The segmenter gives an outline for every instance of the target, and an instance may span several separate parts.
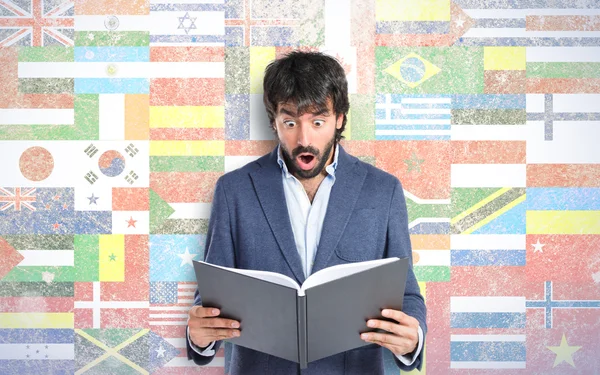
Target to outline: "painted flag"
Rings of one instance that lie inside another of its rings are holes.
[[[150,50],[150,58],[153,63],[164,63],[174,61],[183,62],[187,64],[210,64],[218,66],[223,75],[218,77],[196,77],[168,78],[152,79],[150,89],[149,126],[150,140],[216,140],[225,138],[225,116],[226,111],[224,98],[225,94],[225,54],[223,46],[152,46]],[[219,160],[219,155],[154,155],[150,157],[151,171],[188,171],[211,170],[218,168]]]
[[[527,370],[531,373],[558,374],[595,374],[600,366],[600,360],[594,351],[600,343],[600,337],[597,333],[600,329],[600,301],[597,292],[592,300],[580,301],[558,300],[551,298],[541,301],[528,301],[527,324]],[[553,295],[552,287],[554,283],[547,282],[546,293]],[[529,308],[532,303],[536,303],[537,308]],[[570,287],[574,290],[578,289]]]
[[[596,30],[590,18],[579,18],[578,16],[588,15],[588,12],[579,12],[575,9],[562,12],[547,8],[575,8],[572,3],[565,2],[560,5],[541,2],[530,2],[515,9],[498,1],[491,2],[466,0],[460,0],[455,2],[459,6],[477,22],[455,44],[459,46],[541,46],[548,47],[577,46],[583,44],[594,46],[598,44]],[[561,20],[566,26],[557,27],[557,20]],[[595,3],[590,3],[590,7],[594,7]],[[590,22],[591,28],[586,22]]]
[[[147,111],[147,105],[148,97],[147,93],[136,93],[126,89],[129,93],[118,92],[112,93],[102,93],[98,96],[99,106],[99,140],[147,139],[148,130]],[[106,67],[108,77],[121,78],[121,64],[149,63],[150,59],[148,46],[82,46],[74,48],[74,61],[79,63],[102,64]],[[81,84],[83,79],[90,78],[89,75],[75,80],[76,84]],[[117,19],[116,16],[110,16],[105,19]],[[84,16],[94,18],[103,16]],[[81,67],[91,66],[85,64]],[[146,82],[140,81],[142,85]],[[139,118],[133,120],[134,116]],[[142,108],[133,108],[137,106]]]
[[[442,1],[429,1],[422,3],[404,3],[396,4],[383,1],[376,1],[376,30],[377,34],[447,34],[450,29],[450,3]]]
[[[148,315],[148,237],[144,235],[111,235],[109,236],[100,236],[98,259],[99,269],[99,282],[75,282],[75,327],[80,328],[121,328],[146,327]]]
[[[86,121],[75,121],[74,103],[77,102],[78,111],[93,113],[94,100],[85,102],[73,97],[72,79],[50,78],[24,78],[20,77],[18,66],[22,63],[57,62],[68,62],[73,61],[73,48],[61,46],[29,47],[5,47],[0,58],[3,69],[0,78],[0,85],[4,88],[0,94],[0,139],[76,139],[84,135],[90,137],[89,126],[93,123],[94,117],[90,116]]]
[[[149,78],[155,74],[162,75],[150,66],[148,49],[149,41],[149,29],[148,4],[137,1],[108,0],[101,3],[88,4],[84,1],[77,2],[75,9],[75,62],[70,70],[74,81],[74,91],[80,93],[99,94],[99,140],[112,140],[131,139],[126,136],[140,133],[138,122],[129,120],[132,112],[137,113],[128,102],[132,101],[143,104],[136,100],[140,96],[147,96],[149,89]],[[147,134],[147,122],[145,131],[141,128],[141,134]],[[58,65],[57,69],[64,68]]]
[[[582,187],[600,187],[600,164],[527,164],[527,187]]]
[[[375,50],[376,71],[375,82],[376,93],[419,94],[478,94],[484,92],[483,71],[483,49],[478,47],[440,47],[402,48],[380,47]]]
[[[74,98],[72,94],[60,93],[51,89],[41,93],[38,87],[27,82],[20,80],[18,76],[18,65],[20,61],[73,61],[72,48],[60,46],[34,47],[20,47],[14,46],[4,48],[0,58],[0,63],[3,68],[0,78],[0,85],[4,88],[0,93],[0,133],[0,139],[49,139],[49,134],[58,139],[73,137],[81,128],[77,126],[73,127],[74,119]],[[63,86],[56,82],[49,82],[52,87],[60,87],[59,92],[63,91]],[[45,126],[29,126],[33,124],[42,124]],[[47,87],[44,82],[43,87]]]
[[[0,329],[0,368],[12,374],[28,374],[37,373],[41,374],[58,373],[73,373],[75,369],[74,333],[72,329]]]
[[[450,197],[450,146],[449,142],[439,141],[379,141],[375,152],[376,160],[376,166],[396,176],[401,182],[404,189],[421,199],[446,199]]]
[[[453,266],[526,266],[526,235],[500,234],[474,234],[472,235],[451,235],[451,262]]]
[[[537,46],[527,47],[527,92],[539,94],[551,93],[566,94],[598,93],[598,83],[599,79],[597,66],[600,62],[597,51],[599,47],[595,46],[571,45],[563,45],[559,46]]]
[[[533,196],[533,201],[527,204],[527,233],[534,234],[600,234],[600,193],[600,189],[594,188],[529,188],[528,190]]]
[[[448,234],[450,227],[450,199],[421,199],[408,191],[404,191],[408,215],[409,224],[408,225],[410,234],[420,234],[427,235]]]
[[[65,295],[55,290],[55,294],[43,293],[49,291],[50,288],[43,289],[37,293],[23,290],[18,283],[12,283],[8,281],[2,281],[3,288],[7,288],[7,293],[0,296],[0,325],[4,328],[11,328],[15,329],[24,328],[56,329],[73,327],[73,305],[74,303],[72,295]],[[61,283],[55,283],[54,289],[60,288]],[[34,288],[37,283],[32,283]]]
[[[525,141],[527,136],[526,131],[526,96],[514,94],[487,94],[465,95],[458,94],[451,97],[452,107],[452,121],[451,136],[452,140],[511,141]]]
[[[322,7],[305,7],[302,11],[291,1],[287,0],[278,4],[265,0],[252,1],[248,0],[235,0],[227,3],[229,9],[225,14],[226,46],[267,46],[288,47],[295,46],[300,43],[306,45],[321,45],[319,33],[302,28],[302,21],[311,23],[311,27],[314,28],[316,14]]]
[[[149,322],[151,329],[159,335],[177,350],[172,359],[163,363],[165,365],[156,373],[163,374],[175,374],[192,371],[197,367],[192,361],[188,361],[186,344],[187,336],[187,320],[189,310],[193,304],[196,287],[196,282],[157,281],[150,283],[150,309]],[[204,370],[211,374],[223,374],[223,348],[221,348],[213,361]]]
[[[152,373],[177,354],[177,350],[157,334],[147,329],[132,328],[128,329],[75,329],[75,349],[76,375],[90,371],[96,373],[130,373],[137,372],[145,374]],[[97,358],[91,362],[90,358]]]
[[[113,223],[112,234],[149,234],[149,188],[113,188],[111,193],[112,197],[112,213]]]
[[[74,61],[74,48],[61,46],[50,46],[46,47],[26,47],[19,51],[18,74],[18,93],[33,96],[44,96],[58,99],[62,96],[71,96],[70,103],[73,104],[74,83],[73,78],[67,77],[47,77],[42,74],[29,77],[23,74],[24,72],[19,67],[26,66],[30,64],[36,65],[45,63],[56,64],[66,63],[69,64]],[[19,115],[15,120],[22,124],[27,124],[28,119],[34,120],[32,124],[51,124],[64,125],[68,124],[73,125],[74,122],[73,105],[68,110],[62,110],[54,109],[54,111],[29,109],[23,110],[21,114],[30,115],[21,119]],[[35,115],[43,113],[48,114],[47,118],[40,117],[36,118]],[[62,118],[56,115],[62,115]]]
[[[0,265],[0,279],[3,279],[6,274],[7,274],[25,258],[21,254],[8,242],[4,238],[0,237],[0,255],[4,261]]]
[[[0,234],[85,234],[110,233],[110,212],[73,211],[74,188],[36,188],[35,193],[35,203],[36,211],[11,209],[0,211]],[[3,190],[13,191],[9,187]]]
[[[427,340],[428,351],[427,374],[470,373],[478,374],[507,373],[522,373],[515,370],[525,368],[528,355],[526,343],[527,337],[527,313],[526,306],[527,298],[540,298],[543,294],[543,289],[533,289],[527,284],[524,272],[521,267],[471,267],[453,266],[450,283],[427,283],[428,323],[429,330]]]
[[[147,326],[148,308],[149,304],[147,300],[113,300],[111,294],[103,287],[104,283],[100,282],[93,282],[91,283],[76,283],[75,288],[74,321],[75,327],[80,328],[122,328],[143,327]],[[130,294],[134,294],[134,291],[129,291]]]
[[[38,235],[25,234],[21,235],[4,236],[5,245],[11,248],[21,256],[22,260],[11,269],[4,277],[3,281],[18,281],[39,282],[43,281],[64,282],[98,280],[98,245],[97,236],[83,235]]]
[[[489,334],[485,335],[479,334],[452,334],[450,340],[450,355],[451,357],[450,368],[463,370],[472,369],[499,371],[506,371],[516,369],[526,369],[526,335],[522,334],[514,334],[510,335],[502,334]]]
[[[150,281],[196,281],[192,260],[204,260],[204,251],[205,235],[151,235],[150,240]]]
[[[600,287],[597,281],[600,276],[600,258],[598,257],[597,244],[600,239],[600,235],[594,234],[581,235],[577,234],[562,235],[558,234],[527,234],[527,264],[526,273],[528,281],[542,285],[550,279],[553,283],[553,294],[555,299],[565,300],[569,299],[590,300],[598,299],[600,295]]]
[[[526,216],[525,189],[517,187],[511,188],[472,188],[452,187],[452,204],[451,233],[464,235],[475,234],[525,234],[526,226]],[[484,186],[481,182],[480,176],[471,176]],[[453,173],[453,180],[457,179]],[[502,181],[494,183],[499,185]],[[487,182],[494,177],[489,177]],[[509,186],[511,184],[502,184]]]
[[[96,138],[98,122],[98,96],[88,95],[52,94],[18,94],[15,87],[8,74],[3,74],[0,78],[0,82],[5,88],[0,97],[1,104],[10,108],[0,109],[0,140],[74,140]],[[79,116],[75,117],[75,107]],[[2,78],[7,78],[5,82]]]
[[[473,26],[474,22],[456,3],[436,0],[415,2],[396,2],[376,1],[376,29],[375,42],[377,46],[399,47],[404,46],[442,46],[453,45],[469,28]]]
[[[451,181],[452,193],[452,209],[451,230],[453,234],[525,234],[525,190],[526,176],[525,153],[525,142],[519,141],[452,141],[452,150]]]
[[[113,187],[133,187],[148,186],[148,142],[120,142],[82,141],[0,141],[0,146],[5,152],[3,162],[0,166],[4,186],[18,186],[71,187],[85,185],[107,185]]]
[[[527,88],[526,77],[526,47],[502,46],[486,46],[484,49],[484,74],[485,92],[492,94],[516,94],[525,93]]]
[[[173,281],[165,282],[150,282],[150,295],[149,324],[154,331],[161,332],[159,327],[178,326],[187,326],[188,312],[194,301],[194,294],[198,285],[194,282],[177,282]]]
[[[225,7],[223,3],[182,3],[167,0],[165,1],[152,1],[150,5],[150,45],[212,46],[225,44]]]
[[[527,125],[529,129],[527,140],[527,163],[579,164],[598,163],[600,159],[592,141],[600,135],[595,125],[600,118],[596,103],[599,97],[598,95],[547,94],[542,95],[530,94],[527,98]]]
[[[67,1],[48,2],[40,0],[30,0],[26,1],[6,1],[0,4],[0,28],[1,34],[0,47],[7,47],[13,45],[36,46],[62,45],[73,46],[73,2]]]
[[[150,234],[174,234],[191,235],[199,233],[205,233],[208,227],[209,209],[214,193],[214,187],[218,178],[222,175],[222,172],[155,172],[150,175],[151,181],[150,186],[151,190],[150,199],[151,212],[150,221]]]
[[[415,275],[420,282],[443,281],[450,281],[450,267],[451,263],[450,250],[450,239],[448,235],[425,234],[410,234],[413,255],[413,268]]]
[[[451,98],[447,96],[433,96],[425,95],[421,96],[390,94],[376,96],[375,115],[376,130],[375,135],[377,140],[449,140],[451,131]]]
[[[23,189],[16,187],[18,188],[10,189],[0,188],[0,211],[4,211],[12,208],[16,211],[19,211],[23,209],[27,209],[33,211],[37,210],[36,209],[33,202],[36,202],[36,198],[35,194],[36,188],[27,188]]]
[[[162,368],[158,369],[156,374],[165,374],[196,373],[199,367],[187,359],[187,320],[189,310],[193,304],[196,287],[196,282],[158,281],[151,281],[150,286],[150,305],[149,320],[150,328],[173,348],[173,355],[161,361]],[[202,367],[203,373],[214,374],[223,374],[224,356],[222,347],[217,353],[215,358],[209,365]]]

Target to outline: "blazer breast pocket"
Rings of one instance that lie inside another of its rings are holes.
[[[361,208],[353,211],[347,225],[335,251],[336,254],[339,258],[348,262],[356,262],[377,259],[381,256],[382,251],[378,251],[377,246],[379,227],[378,229],[377,210],[374,208]]]

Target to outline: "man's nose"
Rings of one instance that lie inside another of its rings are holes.
[[[300,124],[300,127],[298,137],[298,145],[305,147],[309,146],[311,141],[311,127],[308,125],[304,124]]]

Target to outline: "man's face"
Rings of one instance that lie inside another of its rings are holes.
[[[335,131],[342,127],[343,115],[335,115],[331,101],[327,101],[327,109],[321,111],[317,109],[312,109],[303,114],[299,115],[295,104],[287,103],[278,105],[277,115],[275,119],[275,129],[283,152],[283,156],[289,171],[297,178],[306,180],[318,176],[333,159],[332,149],[335,143]]]

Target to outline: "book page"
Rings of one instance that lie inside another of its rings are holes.
[[[241,269],[226,267],[210,264],[213,266],[241,274],[258,279],[284,286],[296,289],[300,289],[299,285],[296,281],[289,277],[278,273],[266,271],[253,270]]]
[[[345,264],[329,267],[321,270],[309,276],[305,281],[300,289],[299,294],[300,296],[304,295],[304,291],[309,288],[351,275],[372,268],[398,260],[400,258],[395,257],[391,258],[388,258],[376,260]]]

